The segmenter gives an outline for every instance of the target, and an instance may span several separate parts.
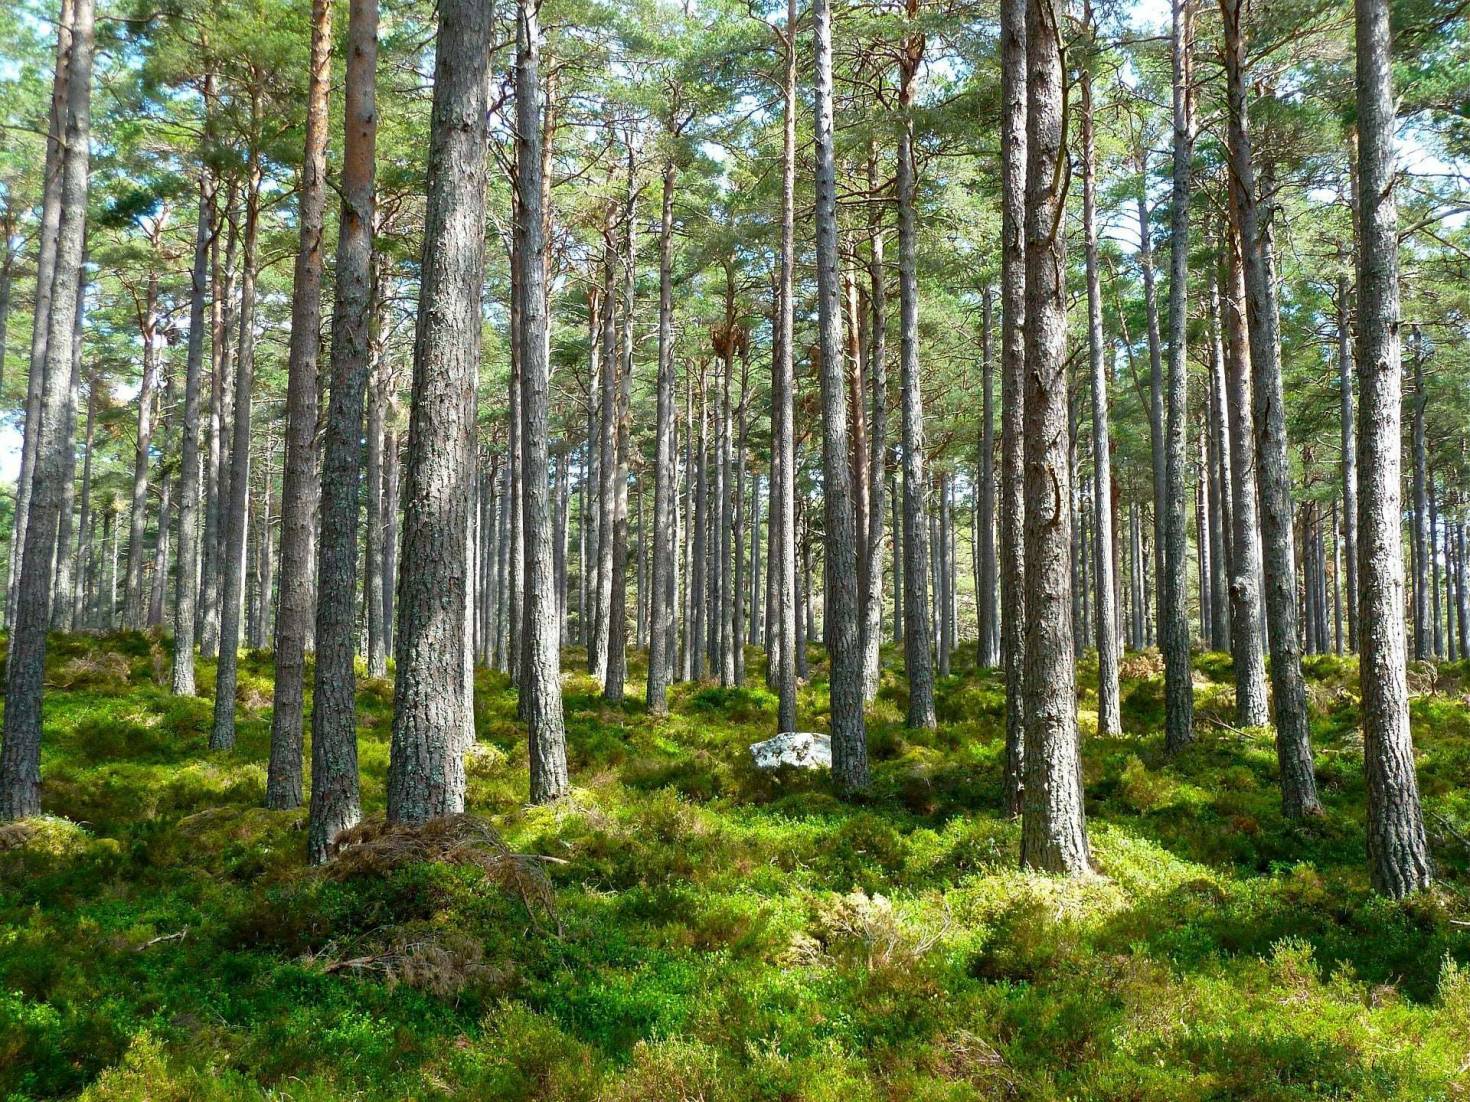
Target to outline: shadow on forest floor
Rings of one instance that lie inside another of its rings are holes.
[[[1122,738],[1096,737],[1093,658],[1078,667],[1089,824],[1100,879],[1073,883],[1017,871],[1018,825],[1000,814],[1004,692],[994,672],[976,672],[969,646],[938,687],[939,730],[908,731],[900,659],[886,651],[880,694],[869,714],[874,791],[860,803],[837,801],[823,777],[757,774],[744,748],[774,731],[775,698],[759,685],[760,654],[750,651],[748,688],[676,685],[669,717],[654,721],[641,706],[644,655],[634,654],[627,702],[602,704],[579,651],[566,652],[565,702],[575,794],[554,808],[526,807],[526,750],[506,679],[480,672],[468,802],[518,853],[540,855],[554,891],[555,924],[544,921],[502,880],[454,860],[397,860],[341,878],[304,869],[304,813],[261,810],[272,686],[268,653],[241,660],[238,749],[211,755],[206,746],[212,701],[167,695],[168,641],[123,634],[53,640],[43,766],[45,818],[0,830],[0,1096],[12,1099],[454,1098],[541,1099],[1419,1099],[1470,1094],[1470,793],[1470,724],[1465,665],[1416,669],[1413,713],[1419,772],[1442,878],[1436,890],[1400,904],[1367,891],[1355,663],[1326,655],[1306,660],[1324,818],[1301,826],[1281,818],[1270,732],[1234,728],[1228,656],[1197,656],[1198,744],[1172,759],[1163,753],[1161,673],[1155,654],[1127,656]],[[366,814],[383,813],[392,684],[360,680],[360,758]],[[825,673],[817,651],[799,707],[803,729],[826,725]],[[214,666],[201,660],[198,683],[208,692]]]

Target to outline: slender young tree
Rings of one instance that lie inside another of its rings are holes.
[[[1192,98],[1193,0],[1172,0],[1173,110],[1173,176],[1170,237],[1170,284],[1168,308],[1168,365],[1166,395],[1163,516],[1164,568],[1160,614],[1160,640],[1165,662],[1165,743],[1170,752],[1179,750],[1194,740],[1193,691],[1187,604],[1187,522],[1185,474],[1185,442],[1187,407],[1187,364],[1189,204],[1194,131]]]
[[[623,219],[624,240],[622,305],[623,313],[621,364],[612,411],[614,422],[613,512],[611,601],[608,618],[607,666],[603,690],[604,699],[614,703],[623,700],[627,670],[628,629],[627,598],[628,594],[629,522],[628,484],[631,444],[631,390],[634,342],[636,271],[636,208],[637,186],[635,149],[631,132],[627,144],[627,181]]]
[[[1360,668],[1367,802],[1367,847],[1370,876],[1375,889],[1398,899],[1429,885],[1433,874],[1420,805],[1408,713],[1401,523],[1401,381],[1397,205],[1394,191],[1396,122],[1392,89],[1390,12],[1387,0],[1355,0],[1359,202],[1358,314],[1359,318],[1359,419],[1358,452]]]
[[[137,399],[138,412],[135,432],[123,622],[126,629],[141,630],[146,626],[144,584],[145,542],[153,435],[156,427],[161,379],[163,369],[161,320],[159,311],[160,289],[159,255],[167,214],[166,210],[153,218],[148,234],[150,257],[145,289],[138,313],[142,352],[142,377]]]
[[[552,549],[552,527],[548,497],[548,383],[543,174],[542,147],[542,94],[539,75],[541,37],[536,0],[517,0],[516,147],[520,281],[523,484],[523,516],[525,539],[526,618],[520,683],[530,747],[530,791],[532,803],[546,803],[563,797],[570,789],[560,682],[560,659]],[[626,527],[626,496],[623,517]]]
[[[1232,575],[1230,590],[1237,722],[1245,726],[1263,726],[1269,722],[1262,615],[1260,539],[1255,482],[1255,434],[1250,398],[1250,360],[1238,234],[1230,234],[1225,244],[1229,294],[1223,297],[1220,314],[1225,336],[1231,460],[1234,477],[1232,488]]]
[[[1085,239],[1089,369],[1091,398],[1093,463],[1093,500],[1097,504],[1095,531],[1092,543],[1096,596],[1095,637],[1099,660],[1098,701],[1098,734],[1120,735],[1119,641],[1114,603],[1114,537],[1110,501],[1112,489],[1107,375],[1103,353],[1103,331],[1097,223],[1097,157],[1094,130],[1095,114],[1090,64],[1084,59],[1080,74],[1083,193],[1083,227]],[[1083,21],[1091,44],[1096,45],[1091,0],[1084,0]]]
[[[246,550],[254,364],[256,283],[262,170],[260,91],[255,87],[251,92],[250,124],[251,128],[243,248],[238,347],[234,375],[234,409],[227,505],[222,508],[221,526],[224,538],[221,550],[223,580],[220,590],[219,656],[217,661],[214,712],[209,748],[219,750],[235,747],[235,704]]]
[[[309,627],[314,616],[313,549],[318,496],[322,484],[317,474],[317,401],[323,259],[322,228],[326,197],[325,165],[332,42],[330,0],[313,0],[304,159],[300,182],[298,250],[295,263],[288,369],[286,447],[281,500],[280,591],[275,636],[275,682],[270,761],[267,774],[266,807],[292,809],[301,803],[304,708],[304,659]],[[352,65],[362,47],[349,28],[348,62]],[[358,273],[338,271],[337,280],[355,281]],[[349,123],[348,138],[359,137],[357,125]],[[324,529],[336,538],[342,530],[330,525]],[[339,257],[344,251],[345,229],[338,245]],[[340,285],[337,302],[350,310],[355,304],[342,303]],[[354,215],[344,202],[344,221]],[[362,246],[354,240],[352,260]],[[349,162],[343,170],[361,171]],[[333,327],[351,323],[344,317]]]
[[[823,417],[823,454],[826,586],[824,637],[830,660],[831,737],[833,778],[839,791],[851,793],[865,790],[870,785],[862,694],[862,655],[857,579],[856,536],[848,440],[838,265],[831,8],[828,0],[814,0],[812,10],[815,56],[815,203],[820,371]]]
[[[1242,0],[1221,0],[1227,82],[1229,177],[1232,209],[1239,229],[1253,385],[1253,414],[1256,437],[1256,473],[1260,507],[1263,571],[1276,726],[1276,742],[1284,813],[1291,818],[1319,815],[1322,810],[1314,778],[1297,616],[1297,591],[1281,365],[1273,280],[1268,266],[1269,228],[1256,192],[1246,87],[1246,44]]]
[[[65,143],[60,166],[60,209],[46,322],[45,353],[35,435],[36,451],[29,519],[31,531],[25,542],[17,589],[16,613],[9,637],[2,744],[0,748],[0,822],[40,814],[40,761],[44,669],[52,583],[52,566],[65,472],[65,451],[72,443],[66,437],[78,286],[81,281],[88,191],[94,22],[93,0],[75,0],[59,33],[68,39],[68,49],[58,51],[58,66],[65,58],[66,74],[56,78],[66,88],[55,131]]]
[[[614,224],[613,206],[609,204],[603,231],[602,347],[599,377],[599,434],[597,549],[595,615],[592,638],[588,651],[589,672],[600,682],[606,684],[610,643],[614,545],[616,518],[616,411],[620,360],[617,353]]]
[[[463,670],[467,488],[473,468],[473,394],[478,362],[484,256],[488,83],[493,23],[491,7],[476,0],[441,0],[439,7],[418,324],[415,345],[402,535],[402,568],[398,580],[395,699],[388,782],[388,818],[412,824],[463,810],[465,708]]]
[[[798,0],[788,0],[786,28],[782,39],[785,51],[780,252],[773,358],[772,402],[773,470],[772,550],[776,607],[774,680],[778,698],[777,732],[796,730],[797,655],[795,454],[794,417],[794,312],[793,297],[795,262],[794,219],[795,204]]]
[[[307,849],[311,863],[322,863],[330,856],[337,836],[360,819],[355,697],[355,654],[357,547],[364,396],[373,369],[372,335],[375,203],[377,0],[351,0],[347,38],[343,158],[331,342],[331,392],[324,437],[321,488],[322,537],[317,546],[316,641],[312,719],[312,777]],[[294,757],[281,765],[281,774],[300,769],[299,744]]]
[[[1343,498],[1343,559],[1345,564],[1347,605],[1347,644],[1350,651],[1358,651],[1358,588],[1357,579],[1358,513],[1356,451],[1354,420],[1352,324],[1347,275],[1343,273],[1337,280],[1337,341],[1339,376]]]
[[[1066,320],[1064,240],[1061,233],[1063,113],[1063,70],[1058,11],[1054,0],[1028,0],[1026,12],[1027,68],[1027,174],[1025,211],[1026,359],[1025,421],[1026,521],[1025,775],[1021,845],[1022,866],[1073,875],[1089,872],[1091,864],[1084,813],[1077,724],[1071,600],[1071,472],[1068,451],[1068,393],[1065,350]]]
[[[677,476],[674,445],[675,373],[673,354],[673,216],[677,169],[672,148],[666,152],[663,164],[659,240],[659,308],[655,466],[649,662],[645,701],[652,714],[667,714],[667,687],[672,678],[676,631],[674,599],[675,549],[673,516]],[[669,131],[675,130],[678,89],[672,88]]]
[[[982,415],[975,495],[974,552],[976,557],[977,613],[977,662],[983,668],[995,667],[999,660],[999,634],[997,630],[997,563],[995,539],[995,517],[996,489],[995,480],[993,319],[994,289],[988,285],[982,291],[981,354],[982,388]]]
[[[906,609],[905,660],[909,686],[908,727],[935,728],[934,673],[928,604],[929,543],[925,496],[926,492],[924,415],[919,375],[916,193],[913,110],[913,83],[923,56],[924,37],[912,28],[906,37],[900,57],[900,129],[897,171],[898,200],[903,478],[903,536]],[[917,18],[917,0],[905,0],[908,20]]]
[[[190,312],[180,444],[179,529],[174,611],[174,646],[171,687],[176,695],[194,696],[196,692],[194,661],[199,562],[198,518],[200,502],[201,461],[199,443],[199,424],[202,384],[206,301],[208,293],[209,255],[216,213],[217,177],[206,161],[211,134],[208,116],[200,158],[198,215],[191,275]],[[204,85],[206,112],[213,97],[213,77],[205,76]],[[86,505],[83,506],[82,537],[86,539]]]
[[[1026,580],[1024,418],[1026,386],[1026,293],[1025,214],[1028,164],[1027,101],[1027,0],[1001,0],[1001,72],[1002,94],[1001,145],[1002,174],[1001,285],[1002,326],[1001,359],[1002,457],[1000,512],[1001,608],[1001,655],[1005,674],[1006,726],[1004,788],[1008,813],[1021,815],[1024,779],[1025,725]]]
[[[865,546],[866,556],[863,630],[864,656],[864,701],[870,703],[877,697],[880,676],[883,608],[883,559],[887,446],[887,300],[882,207],[875,202],[870,206],[868,232],[869,239],[868,292],[871,331],[866,344],[865,377],[869,391],[868,486],[869,495]],[[870,143],[867,169],[870,194],[877,192],[877,166],[876,143]]]
[[[20,468],[18,473],[8,572],[5,624],[12,627],[16,621],[20,579],[41,421],[41,405],[49,331],[49,313],[52,300],[61,218],[66,146],[65,134],[68,123],[68,98],[73,40],[74,0],[61,0],[57,25],[57,37],[38,230],[35,289],[32,307],[32,329]]]

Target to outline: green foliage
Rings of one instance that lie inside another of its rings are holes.
[[[916,732],[878,721],[875,795],[859,807],[835,801],[821,778],[760,776],[748,766],[746,745],[770,732],[774,708],[764,689],[677,688],[670,717],[653,721],[640,708],[606,709],[573,678],[568,713],[578,789],[558,807],[524,806],[525,749],[503,677],[478,675],[479,746],[469,765],[471,808],[491,819],[514,852],[547,855],[557,921],[548,924],[477,867],[408,858],[327,877],[303,867],[303,813],[261,810],[264,719],[248,712],[236,753],[209,755],[202,734],[209,702],[172,700],[152,683],[145,636],[57,641],[43,773],[48,816],[0,832],[0,1096],[18,1100],[82,1095],[90,1100],[419,1098],[576,1099],[1125,1099],[1440,1098],[1465,1090],[1470,1024],[1467,852],[1449,831],[1437,832],[1443,886],[1397,904],[1369,893],[1361,852],[1362,786],[1351,660],[1309,660],[1326,818],[1304,826],[1280,818],[1270,733],[1202,728],[1200,745],[1173,759],[1162,756],[1147,656],[1130,656],[1123,740],[1089,740],[1083,748],[1099,880],[1071,883],[1017,871],[1018,825],[997,814],[1003,726],[994,674],[966,672],[940,682],[941,731]],[[1431,817],[1464,834],[1470,713],[1461,696],[1419,695],[1413,705],[1422,783]],[[359,696],[365,803],[382,810],[389,694],[368,681]],[[71,663],[108,669],[121,659],[128,678],[62,688],[54,676]],[[1230,671],[1208,655],[1199,661],[1201,699]],[[803,715],[825,698],[820,665],[803,691]],[[249,655],[246,676],[269,683],[268,661]]]

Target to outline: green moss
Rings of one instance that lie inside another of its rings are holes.
[[[1017,871],[1018,824],[1000,813],[1004,691],[995,671],[974,671],[969,647],[938,687],[938,731],[906,730],[899,656],[885,649],[879,697],[870,715],[874,791],[858,803],[836,800],[823,776],[757,774],[745,748],[773,731],[775,706],[751,654],[749,687],[674,686],[669,717],[647,717],[635,683],[624,706],[604,706],[590,678],[569,674],[566,701],[575,793],[555,808],[525,806],[526,751],[510,685],[499,673],[477,673],[477,746],[467,766],[470,807],[489,818],[516,852],[546,855],[556,921],[544,920],[475,869],[414,861],[340,880],[304,868],[304,813],[262,810],[272,674],[268,654],[243,656],[237,750],[208,752],[209,700],[173,700],[153,674],[167,641],[122,633],[53,641],[43,766],[45,818],[0,829],[0,1097],[97,1099],[874,1099],[1427,1099],[1463,1093],[1470,1046],[1470,854],[1455,836],[1470,833],[1470,716],[1454,668],[1420,673],[1412,707],[1419,771],[1443,882],[1432,893],[1398,904],[1371,895],[1362,862],[1363,779],[1354,661],[1320,656],[1306,660],[1324,818],[1302,825],[1281,818],[1271,732],[1235,729],[1228,657],[1198,656],[1199,741],[1184,754],[1165,756],[1157,655],[1130,655],[1125,665],[1123,738],[1084,740],[1089,826],[1100,879],[1071,883]],[[392,682],[360,679],[360,753],[366,810],[382,812]],[[812,678],[800,691],[802,727],[822,728],[826,674],[816,650]],[[200,686],[208,693],[213,663],[200,662]]]

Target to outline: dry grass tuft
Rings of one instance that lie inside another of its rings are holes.
[[[118,691],[125,690],[129,685],[131,673],[130,663],[124,655],[116,652],[104,651],[74,656],[49,673],[46,680],[49,687],[65,690],[86,689]]]
[[[305,959],[305,964],[320,966],[325,974],[345,973],[374,976],[382,979],[390,989],[400,984],[442,999],[453,1000],[468,988],[490,988],[502,986],[511,979],[514,969],[485,961],[484,944],[478,939],[460,930],[415,925],[395,932],[388,944],[379,951],[344,957],[335,954],[333,945]]]
[[[340,881],[367,876],[382,876],[408,864],[432,862],[480,868],[487,881],[519,897],[534,923],[544,917],[557,926],[554,891],[543,864],[556,859],[513,853],[498,833],[484,820],[466,813],[435,818],[421,825],[393,824],[377,818],[366,820],[337,837],[334,859],[324,866],[324,873]]]
[[[1161,677],[1164,672],[1164,661],[1161,653],[1156,648],[1142,651],[1137,651],[1127,654],[1120,664],[1120,678],[1127,680],[1146,680],[1152,677]]]

